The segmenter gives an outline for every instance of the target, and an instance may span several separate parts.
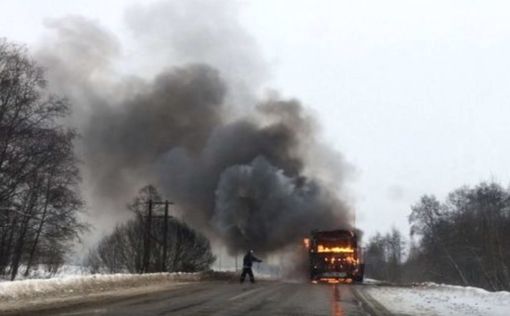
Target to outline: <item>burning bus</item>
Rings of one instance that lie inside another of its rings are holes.
[[[361,252],[356,235],[353,231],[345,230],[333,230],[331,231],[312,231],[310,238],[306,238],[304,242],[309,254],[310,264],[310,277],[312,281],[336,281],[349,279],[355,282],[363,282],[364,266]]]

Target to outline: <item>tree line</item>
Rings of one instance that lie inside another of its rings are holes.
[[[69,105],[67,101],[48,92],[42,68],[29,58],[26,49],[22,46],[10,43],[0,38],[0,276],[7,276],[12,280],[16,278],[21,266],[25,275],[29,274],[31,268],[37,264],[44,264],[50,269],[57,269],[63,262],[67,247],[85,227],[77,218],[82,205],[82,201],[78,192],[79,173],[73,147],[73,142],[77,136],[76,132],[62,123],[64,118],[69,114]]]
[[[495,183],[481,183],[474,187],[462,187],[452,192],[442,202],[432,195],[426,195],[410,208],[409,222],[411,226],[409,251],[404,261],[404,238],[396,229],[385,235],[378,234],[370,239],[366,248],[365,257],[367,264],[367,274],[374,278],[398,282],[430,281],[453,284],[475,286],[494,291],[510,290],[510,191]]]

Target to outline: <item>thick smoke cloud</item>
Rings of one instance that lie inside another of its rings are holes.
[[[170,149],[160,161],[156,170],[162,185],[184,211],[184,216],[203,227],[208,225],[223,238],[231,250],[256,249],[260,251],[272,251],[299,240],[313,229],[349,227],[349,209],[335,194],[335,186],[329,187],[320,179],[305,175],[306,163],[304,152],[316,149],[302,147],[314,138],[311,119],[303,117],[303,107],[296,101],[269,100],[257,106],[257,112],[244,119],[217,126],[198,156],[180,147]]]
[[[174,201],[182,217],[196,227],[223,241],[233,253],[250,247],[262,252],[271,252],[298,241],[312,229],[350,227],[350,207],[341,199],[344,180],[349,168],[342,156],[320,142],[317,123],[298,101],[272,96],[257,101],[255,97],[266,72],[252,40],[242,29],[226,3],[218,2],[209,10],[207,23],[202,21],[204,10],[197,10],[202,1],[166,2],[136,8],[138,15],[128,10],[127,18],[136,38],[149,57],[155,55],[153,69],[160,69],[153,79],[120,74],[114,70],[114,65],[120,63],[120,41],[92,21],[79,17],[69,17],[49,23],[57,35],[46,42],[40,52],[40,59],[50,70],[50,81],[71,99],[82,115],[74,120],[83,133],[81,151],[84,163],[85,189],[89,194],[91,212],[117,214],[129,197],[146,183],[154,183],[161,188],[163,195]],[[161,58],[159,49],[170,53],[171,58]],[[94,49],[85,49],[81,46],[94,45]],[[147,58],[140,65],[145,65],[153,59]],[[63,49],[53,52],[51,48],[57,46]],[[75,68],[76,62],[87,66]]]
[[[222,173],[216,193],[215,210],[213,220],[214,225],[225,238],[231,248],[243,249],[248,247],[263,251],[279,249],[288,245],[290,241],[300,240],[310,230],[319,227],[323,229],[334,228],[342,225],[334,209],[342,205],[331,203],[335,201],[314,181],[297,179],[292,177],[285,176],[282,170],[275,167],[263,156],[259,156],[247,165],[238,165],[230,167]]]
[[[84,133],[86,149],[86,161],[95,167],[91,169],[93,180],[97,181],[96,190],[102,194],[121,199],[126,189],[123,184],[131,185],[130,177],[147,177],[153,165],[168,151],[174,148],[181,148],[195,154],[204,147],[209,136],[215,127],[221,124],[222,118],[221,108],[225,93],[225,85],[219,77],[218,71],[204,65],[192,65],[184,67],[178,67],[157,76],[144,92],[113,106],[105,106],[96,109]],[[156,174],[155,181],[160,175]]]
[[[244,102],[244,107],[248,106],[247,102],[253,102],[254,95],[268,77],[270,72],[252,36],[244,30],[238,18],[240,8],[240,4],[234,1],[223,0],[217,1],[193,0],[184,1],[162,1],[144,5],[137,5],[127,10],[125,14],[127,24],[132,36],[133,45],[137,51],[143,50],[151,57],[141,64],[140,70],[152,75],[160,72],[161,65],[204,63],[221,70],[222,77],[229,83],[229,90],[228,103]]]

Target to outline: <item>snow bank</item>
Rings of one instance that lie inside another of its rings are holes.
[[[376,285],[379,284],[383,284],[384,282],[374,279],[366,278],[364,278],[363,283],[366,284]]]
[[[434,315],[471,316],[469,315],[506,316],[510,315],[510,292],[490,292],[479,288],[458,286],[430,283],[425,283],[410,287],[401,287],[385,286],[367,287],[365,291],[390,311],[395,314],[418,315],[425,315],[429,316]]]
[[[122,274],[100,275],[72,276],[68,276],[46,279],[23,280],[10,282],[4,282],[0,283],[0,303],[16,300],[23,300],[38,299],[46,297],[60,297],[82,295],[107,291],[118,289],[148,286],[165,283],[170,281],[174,282],[179,281],[183,282],[188,281],[197,281],[204,278],[205,275],[200,273],[156,273],[152,274]]]
[[[80,276],[91,275],[89,268],[83,266],[77,265],[64,265],[59,268],[56,272],[50,271],[43,265],[36,266],[31,269],[28,276],[24,276],[25,266],[21,265],[19,268],[19,272],[15,280],[38,279],[60,278],[70,276]],[[10,282],[10,275],[5,275],[0,277],[0,282]]]

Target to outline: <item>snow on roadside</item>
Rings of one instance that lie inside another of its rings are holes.
[[[397,314],[416,315],[425,315],[429,316],[436,315],[469,316],[473,315],[488,316],[506,316],[510,315],[510,292],[491,292],[478,288],[447,285],[431,283],[424,283],[419,285],[411,287],[381,286],[367,287],[366,292],[390,311]]]
[[[80,276],[91,275],[89,268],[83,266],[77,265],[64,265],[59,268],[56,272],[50,271],[43,265],[33,267],[30,271],[29,275],[27,276],[24,275],[25,266],[21,265],[19,268],[20,274],[19,272],[15,280],[39,279],[62,278],[68,276]],[[0,278],[0,282],[10,282],[9,275],[5,275]]]
[[[365,284],[369,284],[374,285],[381,284],[384,282],[375,279],[365,278],[363,282]]]
[[[41,279],[23,280],[0,283],[0,303],[12,303],[13,301],[39,299],[47,297],[62,297],[88,294],[127,288],[150,286],[167,282],[175,282],[198,281],[205,276],[200,273],[154,273],[152,274],[121,274],[99,275],[73,276],[67,276],[48,279]]]

